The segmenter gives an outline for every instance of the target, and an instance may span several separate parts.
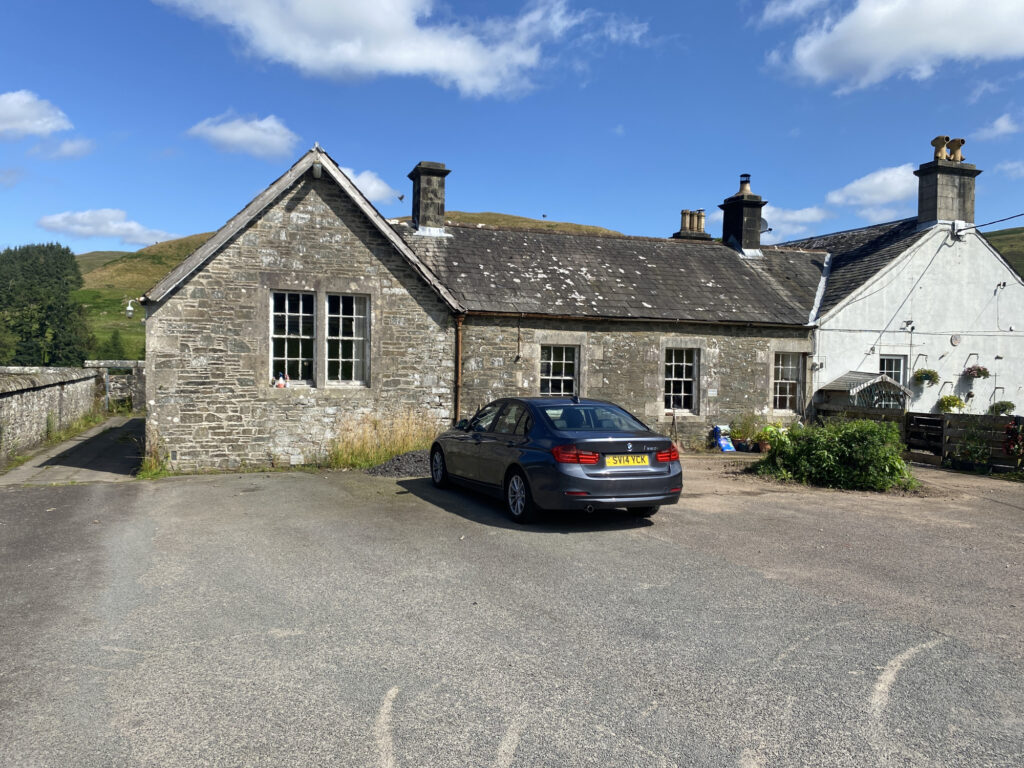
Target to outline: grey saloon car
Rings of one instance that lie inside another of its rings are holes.
[[[525,523],[536,519],[543,510],[586,510],[622,508],[637,516],[651,516],[663,505],[677,502],[683,485],[678,450],[669,438],[654,432],[621,407],[605,401],[567,397],[504,398],[485,405],[472,417],[440,435],[430,449],[431,481],[440,488],[453,482],[500,494],[507,512],[514,521]]]

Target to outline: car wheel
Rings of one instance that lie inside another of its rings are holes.
[[[636,517],[645,518],[649,518],[658,512],[660,508],[659,506],[650,506],[646,507],[635,507],[627,508],[628,513]]]
[[[506,511],[515,522],[523,524],[534,521],[536,515],[536,508],[533,502],[528,483],[523,473],[515,468],[506,478],[503,495]]]
[[[436,446],[431,450],[430,461],[430,465],[431,479],[435,487],[443,488],[449,485],[449,478],[444,455],[440,447]]]

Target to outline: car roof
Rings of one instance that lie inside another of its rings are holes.
[[[608,401],[588,398],[556,397],[529,396],[527,397],[517,397],[508,399],[515,399],[535,405],[541,406],[548,405],[553,406],[576,405],[616,405]]]

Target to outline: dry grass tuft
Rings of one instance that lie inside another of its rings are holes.
[[[376,466],[394,457],[411,451],[427,449],[444,427],[436,418],[413,412],[382,418],[367,416],[356,422],[345,434],[338,437],[328,449],[324,465],[333,468],[351,468],[364,469]]]

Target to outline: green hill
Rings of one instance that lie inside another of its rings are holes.
[[[994,246],[1016,271],[1019,275],[1024,276],[1024,227],[1001,230],[989,233],[984,233],[985,238]]]
[[[75,258],[78,263],[80,271],[82,275],[117,259],[133,253],[129,251],[94,251],[81,254],[77,254]]]
[[[546,219],[540,220],[505,214],[486,212],[473,213],[471,212],[447,211],[445,220],[455,225],[474,226],[481,225],[505,229],[521,229],[539,231],[561,232],[567,234],[599,235],[604,236],[622,236],[622,233],[596,226],[554,221]],[[403,219],[408,220],[408,216]]]
[[[143,357],[145,344],[144,311],[136,305],[136,313],[131,320],[125,317],[125,309],[129,298],[137,298],[151,288],[163,277],[210,237],[213,233],[204,233],[152,245],[135,252],[95,252],[77,257],[83,273],[84,287],[73,294],[85,307],[91,331],[100,343],[108,340],[115,329],[119,331],[123,344],[126,359],[135,359]],[[91,257],[85,262],[94,265],[87,271],[82,266],[83,257]],[[105,261],[97,254],[114,254],[114,259]]]

